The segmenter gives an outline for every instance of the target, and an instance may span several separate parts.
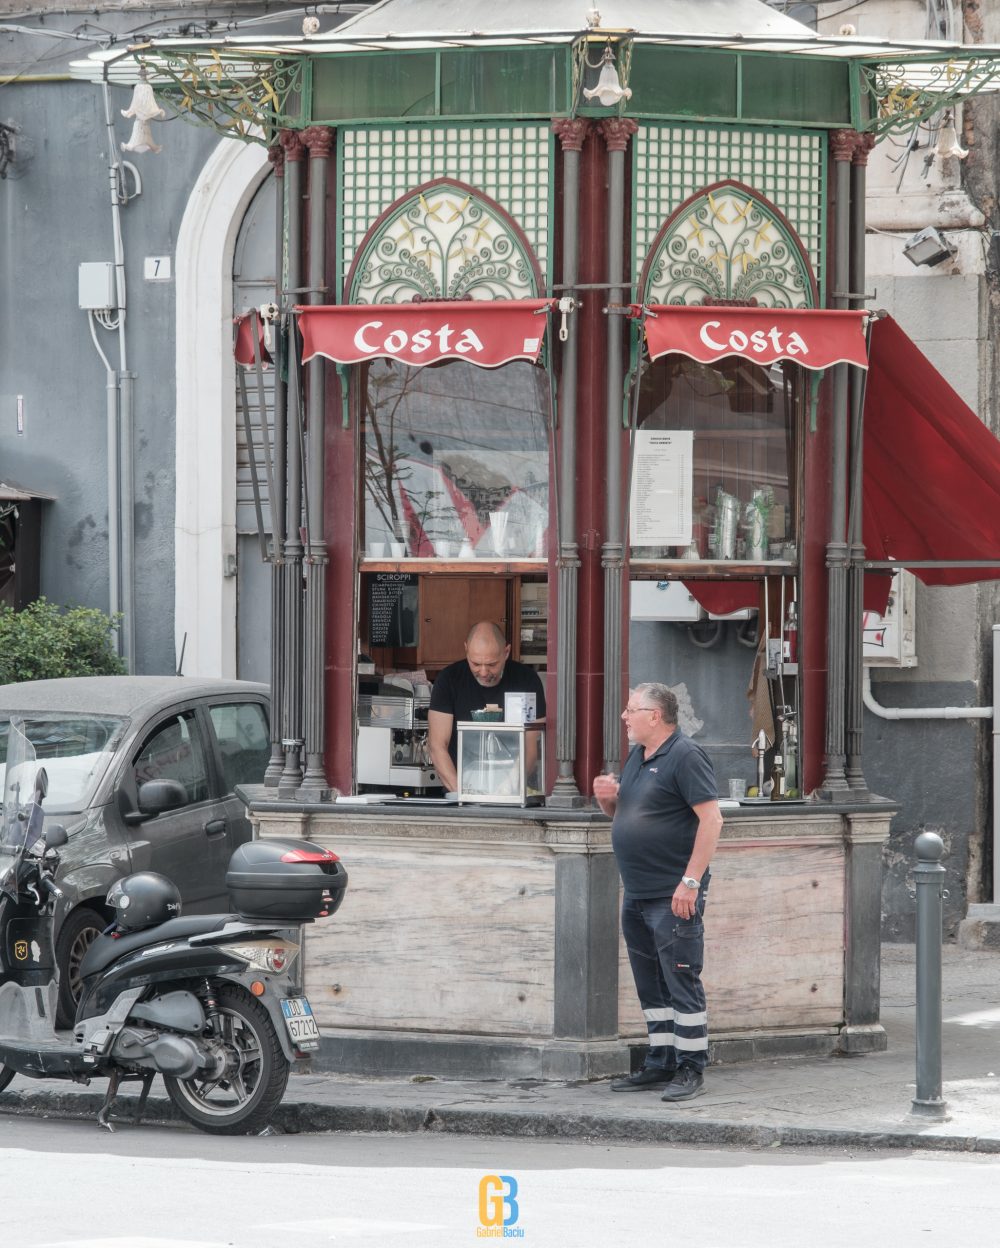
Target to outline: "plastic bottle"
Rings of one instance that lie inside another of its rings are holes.
[[[771,786],[770,799],[774,801],[783,799],[786,794],[786,780],[782,754],[775,754],[771,771]]]
[[[782,659],[784,663],[794,664],[798,663],[798,625],[796,604],[793,599],[788,605],[786,620],[784,625],[782,645]]]

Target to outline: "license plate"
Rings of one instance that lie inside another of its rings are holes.
[[[296,1048],[306,1051],[319,1049],[320,1033],[309,1002],[305,997],[288,999],[281,999],[280,1003],[289,1037]]]

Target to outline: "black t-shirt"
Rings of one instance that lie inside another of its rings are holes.
[[[470,720],[472,711],[484,708],[488,704],[496,703],[503,709],[505,693],[534,693],[536,697],[536,718],[545,718],[545,699],[541,680],[533,667],[508,659],[499,683],[489,687],[479,684],[466,660],[463,659],[444,668],[434,681],[429,709],[452,715],[455,723]],[[453,762],[457,762],[457,731],[454,727],[448,749]]]
[[[623,767],[612,829],[612,845],[627,895],[640,898],[671,896],[686,870],[699,824],[693,806],[719,797],[714,769],[705,751],[677,728],[650,758],[644,758],[644,746],[633,746]]]

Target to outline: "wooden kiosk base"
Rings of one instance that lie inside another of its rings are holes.
[[[610,845],[610,823],[599,811],[390,805],[354,807],[274,801],[269,790],[248,787],[242,793],[257,835],[312,839],[340,855],[351,880],[340,912],[305,929],[305,986],[324,1035],[316,1066],[350,1073],[423,1074],[472,1078],[598,1078],[626,1071],[640,1059],[646,1034],[619,933],[620,884]],[[728,812],[708,894],[705,969],[712,1062],[776,1056],[880,1051],[887,1042],[878,1020],[882,853],[894,807],[878,799],[861,805],[806,803],[783,808],[766,804]]]

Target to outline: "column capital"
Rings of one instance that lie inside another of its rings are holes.
[[[876,136],[870,133],[858,133],[851,162],[856,166],[866,166],[870,155],[876,144]]]
[[[289,129],[282,129],[279,134],[279,141],[284,153],[286,162],[297,162],[303,160],[305,153],[300,132]]]
[[[850,129],[840,129],[831,131],[829,140],[831,152],[835,161],[840,162],[850,162],[853,158],[859,136],[858,132]]]
[[[301,139],[303,143],[309,150],[310,159],[329,158],[333,145],[334,132],[330,127],[320,126],[310,126],[301,132]]]
[[[552,130],[560,141],[563,152],[570,151],[580,151],[586,138],[592,127],[591,123],[587,118],[559,118],[552,121]]]
[[[268,147],[268,159],[272,166],[275,176],[280,177],[284,175],[284,169],[285,153],[280,143],[275,143]]]
[[[634,119],[625,117],[605,118],[597,125],[604,139],[609,152],[626,151],[630,137],[638,131],[638,124]]]

